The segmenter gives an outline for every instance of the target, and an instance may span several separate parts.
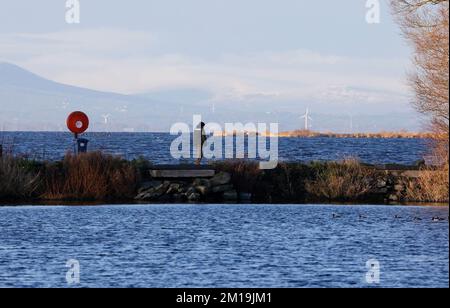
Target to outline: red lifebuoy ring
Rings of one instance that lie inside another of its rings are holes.
[[[67,119],[67,126],[70,131],[75,134],[81,134],[85,132],[88,129],[89,125],[89,120],[88,116],[84,113],[79,111],[77,111],[70,114]]]

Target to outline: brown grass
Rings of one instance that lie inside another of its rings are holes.
[[[449,185],[448,164],[445,170],[436,170],[426,169],[422,170],[418,179],[409,183],[406,196],[407,200],[411,200],[417,202],[424,202],[449,203]]]
[[[278,134],[278,137],[285,138],[311,138],[315,137],[334,138],[360,138],[383,139],[400,139],[398,138],[407,139],[429,139],[435,136],[431,133],[422,133],[401,131],[399,132],[390,132],[368,133],[354,133],[348,134],[328,132],[329,133],[323,133],[306,130],[297,130],[295,131],[282,132]]]
[[[0,158],[0,198],[7,199],[30,198],[35,194],[39,187],[39,175],[34,172],[27,170],[28,161],[19,158],[15,158],[9,155],[6,155]]]
[[[407,189],[407,199],[419,202],[428,202],[449,203],[449,149],[448,138],[443,139],[436,139],[433,145],[433,152],[431,156],[431,162],[434,167],[425,167],[421,170],[419,178],[417,180],[410,183]]]
[[[218,171],[229,172],[232,176],[232,181],[235,187],[241,192],[250,193],[254,191],[263,172],[259,168],[259,164],[255,162],[251,162],[243,160],[232,160],[230,161],[215,162],[214,166]]]
[[[93,152],[77,156],[69,155],[60,163],[48,165],[45,171],[43,192],[41,198],[46,199],[69,200],[67,199],[80,200],[121,200],[132,198],[135,193],[138,180],[136,170],[128,163],[119,158],[110,155],[106,155],[99,152]]]
[[[215,164],[217,170],[228,172],[232,174],[233,182],[238,191],[252,193],[254,200],[266,202],[304,202],[310,200],[316,200],[357,201],[373,192],[380,174],[373,168],[363,166],[356,159],[348,159],[340,162],[316,162],[308,164],[296,163],[280,163],[276,169],[263,171],[258,169],[258,164],[246,161],[219,162]]]
[[[306,189],[308,193],[320,199],[325,198],[329,200],[341,200],[346,201],[357,200],[370,193],[376,185],[377,177],[376,170],[362,166],[356,159],[348,159],[341,162],[333,162],[324,164],[322,168],[317,173],[315,179],[307,181],[306,185]]]

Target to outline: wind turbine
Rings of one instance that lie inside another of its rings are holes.
[[[106,115],[102,115],[102,117],[104,120],[104,124],[108,124],[109,117],[112,115],[108,114],[104,114]]]
[[[312,118],[310,117],[309,108],[307,108],[305,115],[304,115],[299,118],[304,119],[305,128],[303,129],[308,130],[309,130],[310,126],[309,122],[312,121]]]
[[[353,114],[349,114],[350,120],[350,128],[352,134],[354,131],[354,118]]]
[[[62,109],[68,109],[66,108],[70,105],[68,101],[64,100],[61,105],[62,107]]]

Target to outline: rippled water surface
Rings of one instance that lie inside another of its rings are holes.
[[[335,206],[193,205],[125,205],[119,206],[78,207],[0,207],[0,287],[66,287],[66,260],[75,259],[81,263],[80,287],[366,287],[366,261],[376,259],[380,264],[380,287],[449,287],[449,247],[448,208],[442,207]],[[432,222],[432,216],[446,218],[441,222]],[[340,218],[332,218],[336,213]]]
[[[355,157],[367,163],[382,164],[394,163],[403,164],[413,164],[424,157],[427,153],[429,141],[416,139],[350,139],[325,138],[279,138],[279,152],[280,160],[289,161],[337,160],[349,157]],[[170,153],[170,146],[177,136],[163,133],[92,133],[85,136],[90,140],[88,149],[99,150],[120,155],[128,159],[143,156],[155,163],[177,164],[181,161],[173,159]],[[28,155],[33,158],[54,160],[62,158],[66,152],[72,150],[72,136],[68,133],[47,132],[43,133],[17,132],[0,132],[0,143],[4,143],[4,148],[11,149],[14,153]],[[224,144],[223,152],[228,148]]]

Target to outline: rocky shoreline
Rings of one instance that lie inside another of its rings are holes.
[[[225,172],[221,172],[209,179],[205,178],[165,180],[151,180],[142,183],[135,198],[136,201],[163,202],[173,202],[177,203],[184,202],[211,202],[224,201],[233,202],[241,200],[247,196],[247,201],[249,198],[249,194],[239,194],[232,183],[232,178],[231,174]]]
[[[258,163],[246,160],[236,160],[220,161],[201,166],[189,165],[154,165],[146,160],[135,160],[131,161],[98,152],[94,152],[76,156],[67,156],[60,162],[42,162],[7,156],[0,159],[0,203],[5,204],[21,203],[38,204],[51,204],[59,203],[84,204],[90,202],[110,204],[123,203],[217,203],[292,204],[352,203],[357,204],[400,204],[404,203],[427,204],[435,203],[448,204],[448,173],[445,169],[426,166],[422,163],[415,166],[400,166],[396,165],[382,166],[367,165],[351,159],[333,162],[320,162],[298,163],[280,162],[275,169],[261,170]]]
[[[141,183],[139,187],[137,196],[134,199],[139,202],[164,203],[196,203],[200,202],[211,203],[234,202],[265,203],[282,203],[293,202],[304,203],[308,202],[313,203],[318,203],[327,202],[333,200],[320,199],[305,192],[301,199],[293,200],[275,200],[270,197],[262,197],[254,192],[240,188],[233,180],[233,175],[227,172],[220,172],[210,179],[203,178],[185,179],[150,179]],[[364,203],[383,204],[397,204],[421,201],[410,199],[409,191],[418,185],[418,180],[421,174],[419,170],[378,170],[372,184],[371,188],[362,196],[356,200]]]

